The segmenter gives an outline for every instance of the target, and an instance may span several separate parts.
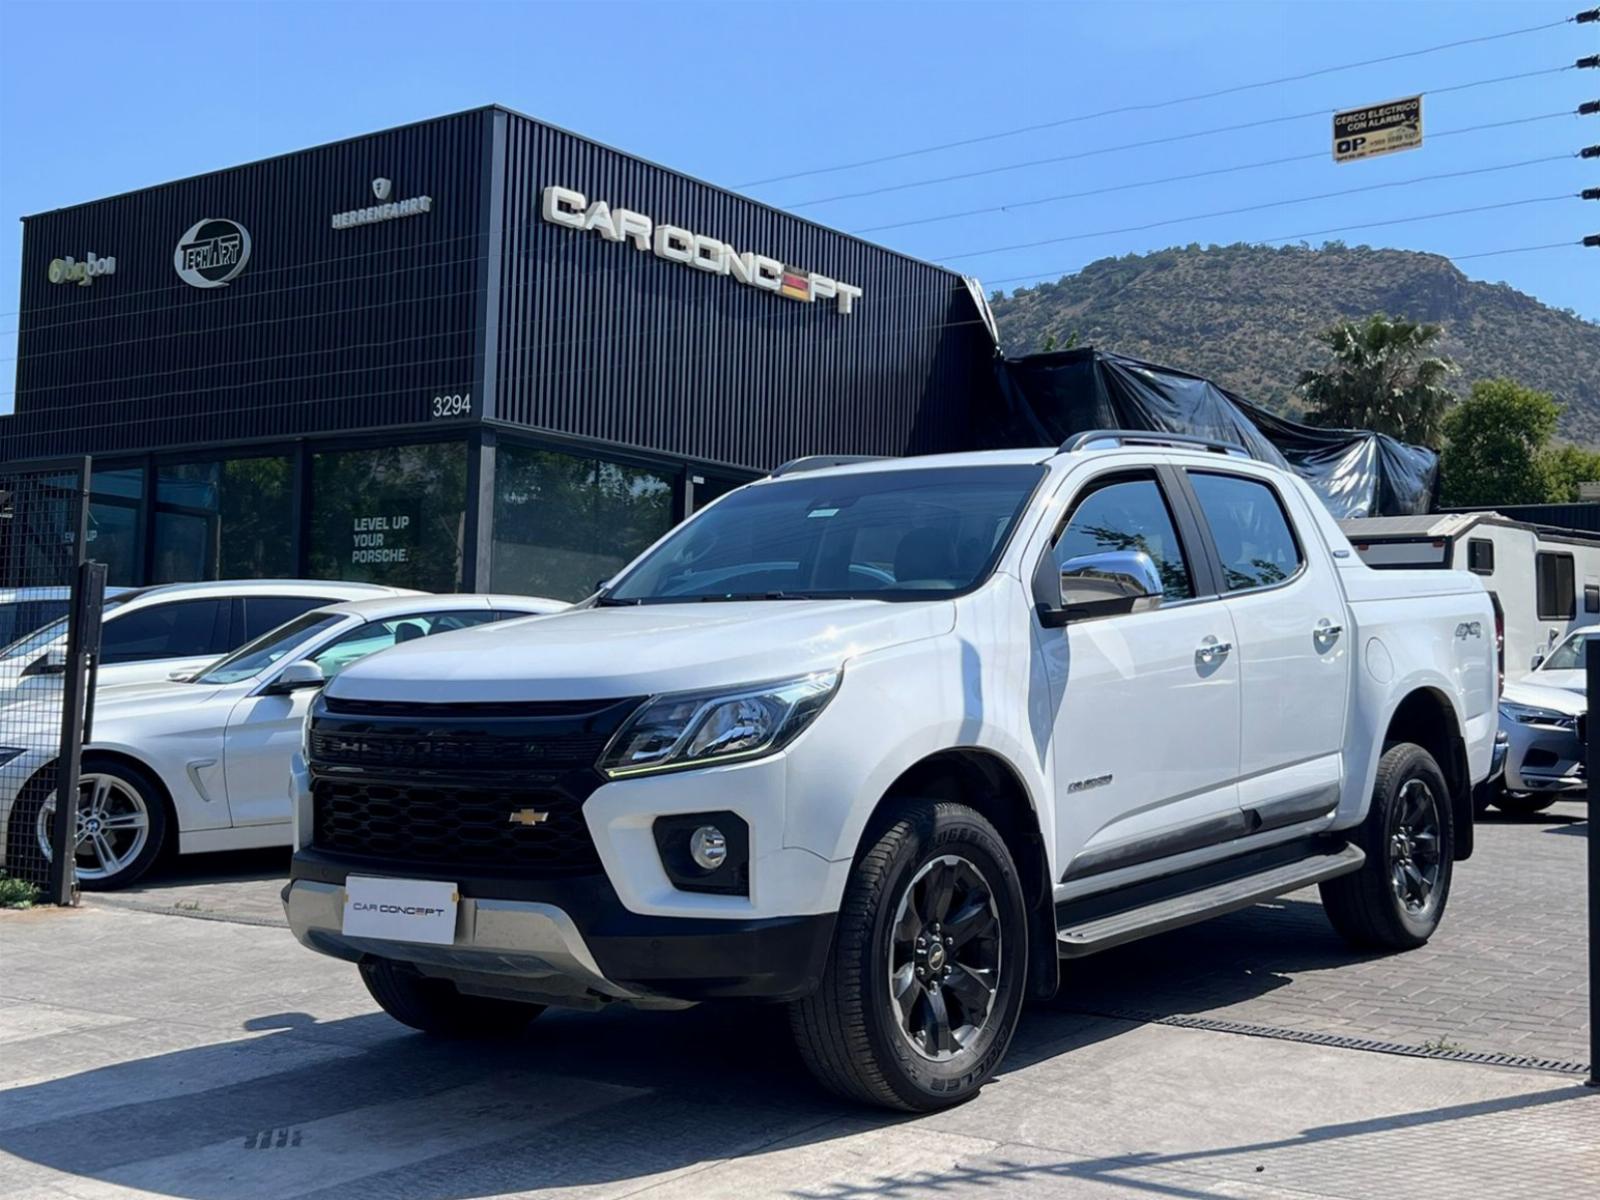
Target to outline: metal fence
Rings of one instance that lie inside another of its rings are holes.
[[[0,468],[0,712],[0,829],[1,877],[35,887],[40,898],[60,905],[73,902],[77,862],[89,863],[121,834],[93,809],[94,797],[80,798],[79,769],[86,724],[90,720],[105,578],[104,565],[88,562],[90,460],[82,458],[61,463]],[[62,796],[74,798],[71,804],[57,803]]]

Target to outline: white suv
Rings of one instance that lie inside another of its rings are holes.
[[[1489,777],[1497,723],[1493,607],[1469,573],[1370,570],[1303,482],[1229,447],[1174,437],[1101,431],[1060,447],[900,460],[800,462],[723,497],[662,539],[583,606],[551,616],[403,646],[348,668],[317,698],[295,778],[298,847],[284,901],[292,930],[307,947],[356,963],[375,999],[398,1020],[435,1033],[516,1031],[545,1006],[659,1005],[733,996],[788,1002],[801,1053],[824,1084],[863,1101],[918,1111],[970,1097],[1002,1060],[1025,996],[1055,989],[1059,962],[1318,883],[1334,925],[1355,943],[1397,949],[1425,943],[1444,912],[1454,862],[1471,852],[1473,791]]]

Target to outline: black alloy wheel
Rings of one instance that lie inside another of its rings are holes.
[[[979,868],[965,858],[951,853],[927,862],[905,888],[896,913],[890,950],[888,980],[891,998],[902,1032],[915,1050],[933,1061],[945,1061],[973,1044],[991,1019],[1001,967],[1002,940],[999,912],[989,883]]]

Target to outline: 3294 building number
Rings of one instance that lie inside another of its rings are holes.
[[[432,397],[429,411],[432,418],[447,418],[471,415],[472,401],[470,392],[462,394],[441,394]]]

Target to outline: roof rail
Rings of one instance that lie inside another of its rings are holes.
[[[1127,430],[1101,429],[1077,433],[1062,443],[1057,452],[1064,454],[1090,449],[1102,449],[1129,446],[1159,446],[1177,448],[1196,448],[1215,453],[1248,458],[1249,454],[1243,446],[1236,443],[1193,435]]]
[[[815,455],[800,457],[787,461],[770,472],[769,478],[866,462],[887,460],[890,456],[874,455]]]

